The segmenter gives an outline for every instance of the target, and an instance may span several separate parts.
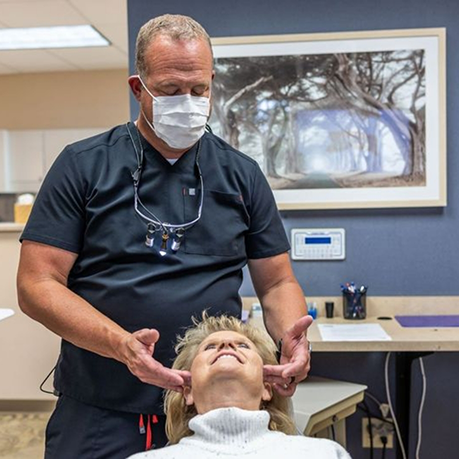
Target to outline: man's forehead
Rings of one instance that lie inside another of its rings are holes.
[[[194,73],[201,75],[205,74],[207,79],[212,74],[213,68],[213,59],[207,45],[201,42],[189,43],[179,43],[181,42],[167,43],[153,42],[148,49],[145,57],[147,67],[150,74],[157,77],[166,76],[166,74],[178,72],[187,75]]]
[[[199,38],[175,38],[165,34],[158,34],[152,38],[148,46],[148,52],[153,52],[158,49],[178,49],[191,52],[191,51],[199,49],[200,52],[207,49],[210,55],[212,53],[209,42],[206,39],[198,37]]]

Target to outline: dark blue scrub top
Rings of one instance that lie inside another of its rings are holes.
[[[68,287],[104,314],[131,332],[147,327],[157,329],[161,335],[153,356],[165,365],[170,366],[175,355],[173,348],[177,335],[191,324],[191,316],[201,317],[201,310],[208,309],[210,315],[224,313],[240,316],[241,302],[238,292],[242,281],[242,269],[248,259],[265,258],[289,251],[289,245],[269,185],[256,162],[231,147],[213,134],[206,133],[201,140],[199,160],[204,182],[204,202],[201,220],[186,233],[181,249],[177,253],[160,256],[158,252],[160,237],[156,238],[154,249],[145,246],[146,224],[135,212],[132,173],[137,167],[136,155],[125,125],[121,125],[105,133],[70,145],[58,157],[44,181],[21,239],[44,243],[76,253],[78,257],[69,275]],[[121,363],[79,348],[63,340],[55,378],[55,385],[58,391],[83,402],[107,408],[140,413],[161,413],[162,389],[141,382]],[[163,221],[171,223],[182,223],[196,218],[200,195],[199,179],[195,169],[196,145],[172,165],[142,138],[145,151],[145,161],[139,193],[143,204]]]

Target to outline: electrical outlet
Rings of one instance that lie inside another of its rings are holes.
[[[394,431],[393,426],[390,422],[386,422],[375,418],[371,418],[372,431],[373,443],[373,448],[383,448],[383,444],[381,440],[381,436],[387,436],[387,443],[386,448],[393,448],[393,435]],[[366,417],[362,419],[362,444],[363,448],[371,448],[370,437],[370,432],[368,418]],[[389,418],[388,421],[392,421]]]

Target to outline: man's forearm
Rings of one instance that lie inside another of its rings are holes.
[[[265,295],[259,299],[263,308],[265,325],[271,337],[277,342],[283,337],[286,330],[290,327],[301,317],[307,314],[307,307],[303,292],[297,281],[294,278],[293,280],[282,283],[267,291]]]
[[[23,312],[72,344],[100,355],[122,361],[119,351],[120,345],[130,334],[114,322],[102,314],[87,302],[56,280],[52,279],[41,279],[36,281],[24,280],[18,283],[18,294],[19,304]]]

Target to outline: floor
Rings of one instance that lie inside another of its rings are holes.
[[[38,459],[43,458],[44,452],[44,436],[46,424],[51,412],[0,412],[0,458],[5,459]]]

